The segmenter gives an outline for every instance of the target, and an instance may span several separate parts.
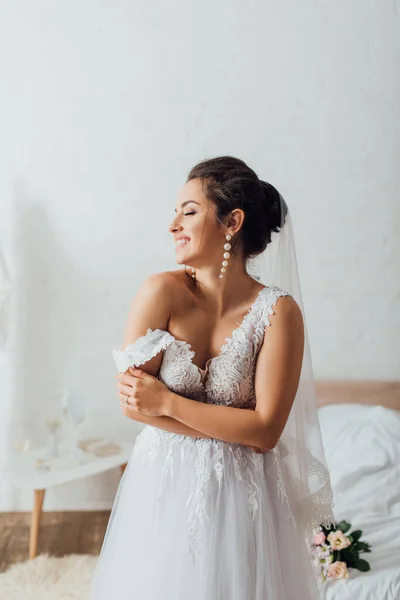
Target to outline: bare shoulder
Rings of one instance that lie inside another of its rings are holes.
[[[168,292],[172,286],[173,279],[171,273],[173,272],[166,271],[149,275],[141,284],[138,290],[137,294],[147,296],[151,296],[163,294],[168,293]]]
[[[298,328],[302,329],[304,325],[302,312],[300,307],[296,300],[290,295],[279,296],[273,308],[274,312],[274,322],[278,325]]]
[[[159,299],[160,297],[165,301],[169,299],[172,303],[176,295],[178,288],[184,289],[188,285],[185,285],[185,279],[188,279],[187,275],[181,270],[172,271],[165,271],[152,274],[145,279],[139,288],[137,295],[148,300]]]
[[[142,282],[131,303],[125,330],[124,343],[124,347],[128,344],[133,342],[139,337],[145,334],[148,329],[161,329],[167,331],[170,318],[175,311],[178,300],[183,294],[176,293],[186,284],[180,271],[166,271],[153,274],[149,276]],[[188,280],[187,276],[183,271],[183,276]]]

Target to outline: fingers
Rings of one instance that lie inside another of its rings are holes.
[[[118,395],[120,400],[120,406],[124,414],[127,410],[128,411],[132,412],[136,410],[136,407],[133,399],[123,394],[119,393]]]
[[[133,394],[136,385],[135,378],[124,373],[118,373],[115,377],[117,380],[116,385],[119,392],[128,396]]]
[[[127,385],[116,384],[119,391],[119,393],[123,394],[126,396],[128,396],[133,395],[134,391],[133,388]]]
[[[126,373],[118,373],[114,378],[116,379],[117,395],[120,401],[120,406],[122,410],[122,413],[126,416],[136,410],[134,396],[136,388],[136,384],[137,378]]]
[[[135,382],[136,378],[134,376],[127,373],[119,373],[113,377],[118,380],[121,384],[131,385]]]

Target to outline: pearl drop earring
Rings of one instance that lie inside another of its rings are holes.
[[[196,278],[195,268],[192,267],[192,272],[191,276],[192,278]]]
[[[223,277],[223,273],[227,272],[226,271],[226,267],[228,266],[228,260],[230,256],[229,250],[231,249],[231,244],[229,243],[225,243],[224,245],[224,249],[225,251],[223,255],[224,260],[222,262],[221,273],[220,271],[219,278],[222,279]],[[226,240],[229,242],[232,238],[231,234],[226,234]]]

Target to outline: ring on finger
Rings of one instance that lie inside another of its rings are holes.
[[[133,403],[128,401],[130,400],[133,400],[133,397],[131,396],[127,396],[125,401],[125,405],[130,405]]]

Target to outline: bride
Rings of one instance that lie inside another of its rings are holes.
[[[334,523],[330,483],[320,436],[306,329],[288,208],[280,194],[238,158],[220,157],[203,161],[192,169],[178,197],[170,231],[175,245],[176,261],[187,268],[154,274],[144,281],[133,301],[126,328],[123,350],[114,350],[118,395],[124,416],[147,425],[138,436],[117,493],[91,589],[90,600],[308,600],[321,597],[309,547],[313,529]]]

